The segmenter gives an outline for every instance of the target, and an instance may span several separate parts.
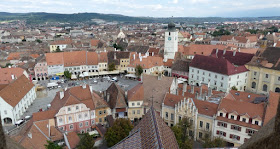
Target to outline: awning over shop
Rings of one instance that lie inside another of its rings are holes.
[[[71,79],[77,79],[77,76],[74,74],[72,74],[71,77]]]
[[[84,77],[88,77],[89,75],[89,73],[87,72],[83,72]]]
[[[178,78],[178,83],[180,84],[188,81],[187,80],[187,79],[182,78]]]
[[[61,76],[64,75],[64,72],[59,72],[61,73],[56,73],[57,76]]]
[[[138,77],[134,74],[128,74],[124,76],[127,77],[132,78],[136,78]]]

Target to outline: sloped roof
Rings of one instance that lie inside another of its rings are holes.
[[[34,84],[27,79],[24,75],[23,75],[5,87],[0,91],[0,97],[2,97],[7,103],[13,107],[15,107],[20,101],[34,86]]]
[[[47,111],[38,112],[31,114],[33,115],[33,119],[35,122],[38,121],[50,119],[53,119],[56,113],[56,111],[54,110],[45,110]]]
[[[62,65],[64,64],[63,57],[63,53],[61,52],[57,53],[46,53],[46,60],[48,65]]]
[[[251,117],[249,118],[254,118],[258,117],[263,118],[264,111],[264,107],[265,107],[264,103],[256,104],[245,101],[239,100],[235,100],[224,98],[223,98],[220,103],[218,110],[220,110],[224,109],[229,113],[233,112],[237,112],[240,115],[248,114]]]
[[[239,52],[236,51],[236,53],[234,57],[233,55],[234,51],[226,51],[225,49],[225,53],[224,55],[224,50],[218,50],[217,54],[215,48],[213,51],[212,49],[211,56],[219,58],[223,58],[227,59],[227,60],[235,65],[240,65],[238,66],[244,65],[251,61],[254,55],[254,54],[245,53]]]
[[[14,68],[14,67],[10,68],[0,68],[0,84],[8,84],[13,81],[11,76],[13,75],[16,77],[14,78],[19,78],[22,74],[23,76],[23,74],[25,70],[21,68],[17,67]]]
[[[80,138],[77,134],[76,132],[70,132],[66,135],[71,149],[74,148],[72,149],[76,148],[76,147],[79,143],[80,142]]]
[[[129,59],[130,53],[131,52],[119,51],[111,51],[107,53],[108,61],[109,65],[111,63],[115,63],[115,65],[119,65],[120,63],[120,59]],[[114,59],[114,55],[116,54],[116,59]]]
[[[218,105],[218,104],[213,103],[206,101],[195,99],[193,99],[195,105],[198,110],[198,113],[204,115],[206,115],[212,117],[217,113]]]
[[[142,54],[147,52],[149,50],[149,46],[141,46],[135,45],[137,46],[129,46],[128,45],[127,50],[131,52],[135,52],[142,53]]]
[[[157,66],[163,66],[164,64],[163,65],[163,61],[162,57],[153,56],[149,56],[146,58],[142,58],[142,60],[141,62],[139,58],[138,58],[133,61],[131,61],[131,63],[126,67],[137,67],[135,66],[140,65],[143,69],[147,69]]]
[[[121,149],[125,148],[130,149],[138,148],[145,149],[159,148],[174,149],[178,149],[179,147],[173,132],[166,124],[163,120],[157,113],[153,107],[151,107],[149,111],[144,115],[142,120],[139,123],[130,133],[130,135],[116,145],[111,148],[114,149]]]
[[[180,95],[170,94],[172,93],[166,93],[163,101],[164,105],[169,106],[175,108],[175,104],[178,104],[178,102],[181,102],[179,101],[184,100],[184,97]]]
[[[269,94],[268,103],[266,109],[264,121],[264,125],[265,125],[276,115],[279,101],[280,97],[280,94],[279,93],[271,92],[270,90]]]
[[[192,67],[198,68],[201,69],[218,73],[226,75],[231,75],[240,73],[248,71],[248,70],[244,65],[242,66],[235,67],[237,66],[235,66],[227,60],[223,58],[217,58],[209,56],[197,55],[196,54],[190,65]]]
[[[70,52],[63,52],[63,56],[64,66],[66,67],[71,66],[75,66],[86,65],[86,51],[72,51]]]
[[[128,101],[143,101],[144,97],[144,90],[143,85],[139,83],[139,84],[134,87],[128,91],[128,96],[127,94],[128,98]]]
[[[109,87],[106,92],[108,93],[106,94],[110,94],[110,97],[108,103],[111,109],[118,108],[125,108],[127,107],[127,103],[125,97],[125,93],[119,86],[114,83],[112,83]]]
[[[182,60],[176,60],[174,64],[173,64],[171,68],[172,68],[172,70],[185,72],[189,72],[189,65],[191,62],[192,61]]]

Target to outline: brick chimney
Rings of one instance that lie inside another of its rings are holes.
[[[64,91],[60,91],[59,94],[61,96],[59,96],[61,100],[64,96]]]

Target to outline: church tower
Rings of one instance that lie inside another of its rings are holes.
[[[168,29],[165,33],[165,37],[164,54],[164,61],[167,61],[169,59],[173,59],[175,58],[175,54],[178,50],[178,33],[175,27],[175,24],[173,23],[169,23],[168,25]]]

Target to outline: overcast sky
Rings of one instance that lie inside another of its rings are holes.
[[[111,14],[119,14],[131,16],[139,16],[162,17],[207,17],[211,16],[232,17],[246,17],[250,16],[254,17],[259,16],[280,16],[280,0],[0,0],[0,12],[41,12],[64,13],[93,12]]]

